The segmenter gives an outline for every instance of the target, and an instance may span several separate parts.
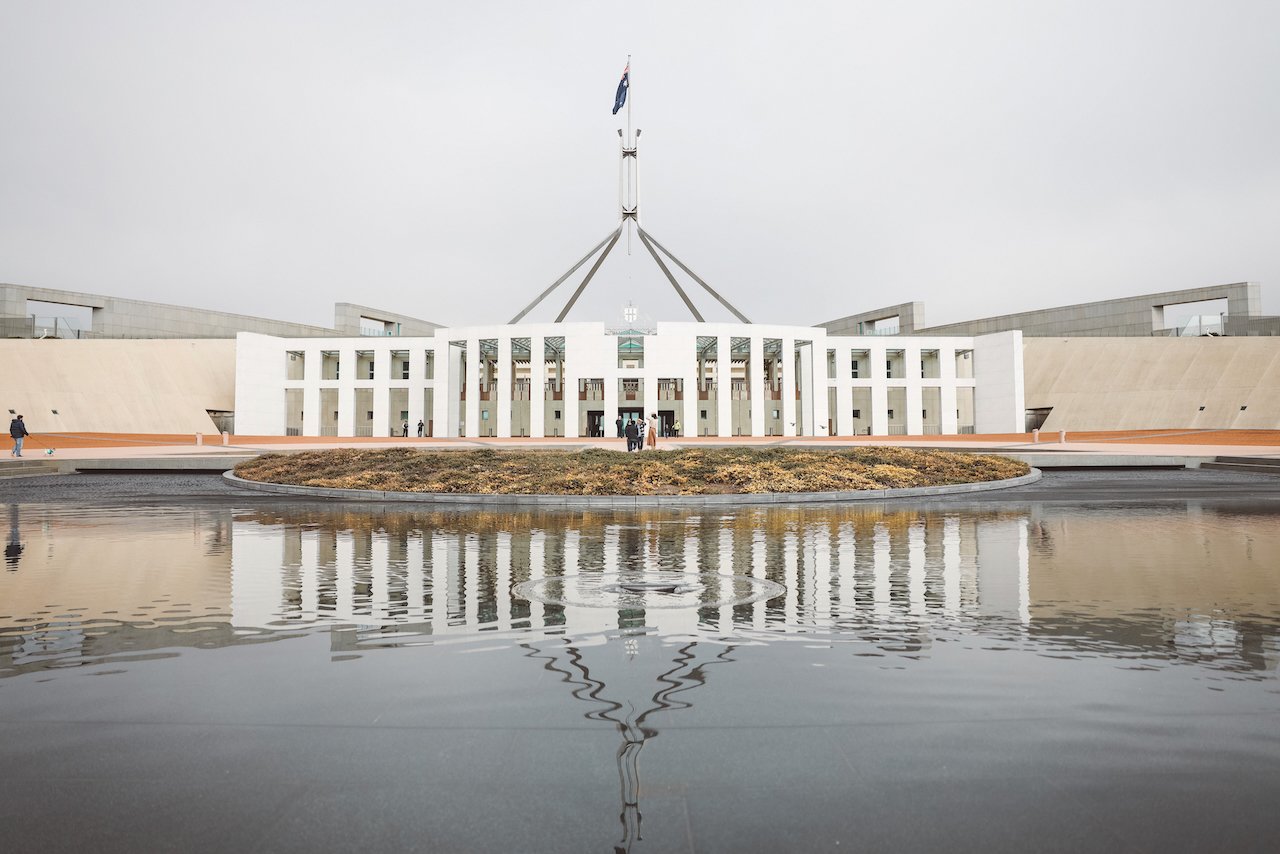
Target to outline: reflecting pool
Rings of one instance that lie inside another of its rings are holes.
[[[52,503],[2,506],[7,535],[0,594],[0,815],[21,841],[50,850],[249,850],[600,851],[1168,849],[1275,850],[1280,844],[1280,681],[1280,514],[1275,506],[1186,501],[1148,505],[1046,504],[770,507],[729,512],[439,512],[317,503],[228,509],[207,505],[89,507]]]

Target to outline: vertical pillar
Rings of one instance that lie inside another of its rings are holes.
[[[620,373],[618,365],[618,340],[616,336],[605,334],[601,362],[602,367],[601,374],[604,384],[602,429],[606,438],[616,438],[616,420],[619,414],[619,395]]]
[[[566,437],[577,437],[585,432],[585,427],[580,428],[581,408],[579,397],[579,383],[581,377],[581,366],[588,361],[583,351],[588,342],[576,339],[572,342],[566,337],[560,365],[562,397],[561,402],[561,421],[562,435]],[[574,359],[568,358],[571,351]]]
[[[682,373],[682,391],[683,397],[682,406],[677,408],[675,417],[680,420],[682,437],[696,435],[700,405],[699,394],[700,359],[696,356],[697,336],[695,335],[690,343],[692,351],[691,356],[681,361],[684,366]],[[690,352],[688,343],[685,352]]]
[[[886,367],[887,348],[883,343],[878,344],[873,342],[868,348],[869,374],[871,378],[871,423],[872,433],[876,435],[888,435],[888,383]]]
[[[729,437],[733,435],[732,426],[732,340],[730,336],[721,335],[717,337],[716,386],[717,425],[719,437]]]
[[[355,425],[355,397],[356,355],[354,349],[340,349],[339,354],[339,361],[340,367],[338,393],[338,425],[337,430],[338,436],[347,437],[354,437]]]
[[[658,347],[658,340],[656,336],[645,336],[644,343],[646,355],[645,366],[642,370],[642,385],[644,405],[643,418],[647,419],[649,414],[658,412],[658,384],[657,369],[658,360],[654,358]]]
[[[481,436],[480,411],[480,378],[482,367],[480,343],[478,338],[468,337],[466,341],[466,362],[467,370],[465,382],[466,386],[466,424],[465,435],[472,438]]]
[[[750,341],[750,404],[751,422],[750,436],[764,436],[766,408],[771,407],[772,401],[769,396],[765,371],[765,358],[763,342],[763,336],[751,336]]]
[[[907,410],[906,427],[908,435],[922,435],[924,422],[922,410],[923,406],[922,384],[921,347],[917,344],[908,344],[903,347],[904,370],[906,387],[906,404]]]
[[[494,391],[497,401],[497,423],[495,432],[497,437],[510,437],[512,433],[511,425],[512,401],[515,371],[512,356],[512,340],[509,334],[498,338],[497,373]]]
[[[320,436],[321,415],[320,408],[320,379],[322,375],[321,352],[320,348],[307,348],[305,352],[302,431],[305,436]]]
[[[943,434],[953,435],[958,433],[957,399],[955,365],[955,347],[938,347],[940,364],[940,397],[941,413],[940,428]]]
[[[443,404],[445,417],[437,423],[437,436],[452,438],[458,437],[464,413],[462,406],[461,395],[464,384],[464,366],[463,351],[446,340],[445,345],[445,354],[446,363],[441,365],[447,381],[445,388],[436,390],[437,412],[441,411],[441,401]]]
[[[806,436],[827,435],[828,384],[825,367],[826,348],[814,342],[800,345],[798,356],[799,370],[800,408],[799,419],[797,425],[798,434]],[[821,371],[815,363],[819,357],[823,360]],[[816,381],[816,377],[823,377],[820,383]]]
[[[373,352],[374,366],[374,376],[372,392],[374,414],[371,435],[377,437],[387,437],[391,432],[392,417],[399,414],[390,412],[389,387],[390,365],[390,351],[380,347]]]
[[[781,409],[782,435],[787,436],[796,436],[801,426],[797,418],[796,407],[796,375],[795,338],[781,338],[781,370],[780,377],[781,385],[779,405]]]
[[[852,414],[851,347],[847,345],[837,345],[835,358],[836,362],[835,376],[836,398],[836,409],[833,426],[834,435],[847,436],[853,435]]]
[[[425,410],[424,392],[425,388],[425,349],[416,341],[406,343],[409,348],[409,379],[407,383],[407,398],[408,418],[410,425],[410,436],[417,436],[417,424],[419,420],[426,421],[428,416]]]
[[[545,437],[545,409],[546,375],[545,343],[544,336],[530,336],[530,437]]]

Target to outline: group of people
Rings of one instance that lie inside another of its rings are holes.
[[[417,425],[417,437],[424,437],[424,433],[426,425],[424,421],[420,420]],[[409,437],[409,423],[407,420],[402,423],[402,437]]]
[[[616,420],[617,437],[627,439],[627,452],[639,451],[646,447],[656,450],[658,436],[662,429],[661,421],[656,413],[651,413],[647,420],[634,418],[625,421],[620,414]],[[679,429],[679,421],[671,425],[677,436]]]

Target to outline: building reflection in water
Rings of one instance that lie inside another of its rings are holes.
[[[1245,671],[1274,669],[1280,597],[1280,531],[1275,515],[1187,504],[1154,508],[1102,508],[1029,505],[977,511],[894,506],[769,508],[727,514],[625,513],[442,513],[323,505],[248,511],[176,507],[139,514],[135,508],[96,511],[47,505],[7,506],[11,558],[0,578],[0,671],[100,660],[112,653],[259,642],[319,624],[330,627],[334,650],[498,636],[526,641],[531,634],[583,635],[629,628],[629,616],[605,609],[528,601],[512,594],[515,584],[544,577],[632,572],[746,575],[783,585],[783,595],[744,604],[714,604],[711,593],[700,608],[646,611],[646,626],[663,635],[745,637],[822,636],[832,642],[868,643],[885,653],[925,651],[940,631],[995,633],[1003,640],[1113,656],[1184,662]]]
[[[1030,620],[1027,518],[1020,513],[980,515],[865,512],[826,513],[773,511],[724,517],[615,516],[530,517],[478,514],[463,518],[396,518],[402,524],[356,527],[346,518],[293,520],[269,517],[238,518],[233,527],[232,622],[239,626],[266,627],[329,620],[365,626],[411,626],[415,632],[438,637],[556,628],[579,632],[619,628],[617,620],[599,609],[527,602],[511,594],[515,584],[550,576],[629,572],[744,575],[767,579],[785,587],[786,594],[772,601],[664,612],[659,628],[666,632],[838,629],[845,620],[919,620],[931,615],[1004,618],[1025,624]],[[480,521],[484,526],[459,530],[449,523]]]

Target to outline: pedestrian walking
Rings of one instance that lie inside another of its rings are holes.
[[[630,452],[637,450],[639,433],[634,419],[628,421],[624,429],[624,433],[627,443],[627,451]]]
[[[14,442],[14,447],[11,452],[11,456],[21,457],[24,438],[30,435],[25,425],[22,414],[18,414],[11,422],[9,429],[10,435]]]
[[[421,438],[424,436],[425,424],[424,420],[420,420],[417,425],[417,436]]]
[[[651,413],[648,423],[648,428],[646,432],[647,438],[647,443],[650,448],[656,450],[657,446],[657,439],[660,429],[659,419],[656,413]]]

